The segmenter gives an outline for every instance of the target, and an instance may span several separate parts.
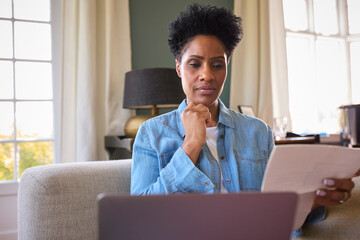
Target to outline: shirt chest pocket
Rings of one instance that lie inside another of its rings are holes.
[[[247,148],[240,151],[234,149],[234,152],[237,163],[239,177],[240,191],[260,191],[263,177],[265,171],[267,160],[263,151],[257,149]]]

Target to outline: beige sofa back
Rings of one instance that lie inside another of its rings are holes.
[[[97,207],[96,198],[98,194],[106,192],[117,192],[129,194],[130,184],[131,160],[118,160],[116,161],[106,161],[79,163],[71,163],[50,165],[31,168],[25,171],[21,179],[19,190],[19,240],[59,239],[68,240],[88,240],[97,239],[98,232],[97,227]],[[360,239],[360,177],[354,179],[356,186],[353,192],[353,197],[342,205],[329,208],[325,221],[304,227],[304,234],[291,239],[337,240],[342,239],[350,240],[355,239]]]
[[[44,239],[85,240],[97,239],[97,204],[96,199],[98,194],[106,192],[118,192],[129,194],[130,190],[130,178],[131,160],[119,160],[115,161],[104,161],[80,163],[71,163],[34,167],[26,170],[22,176],[19,187],[18,203],[19,209],[18,215],[19,231],[19,240],[37,240]]]

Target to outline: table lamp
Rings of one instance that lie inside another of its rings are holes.
[[[182,87],[181,80],[178,76],[175,69],[165,68],[153,68],[149,69],[145,69],[130,71],[126,73],[125,78],[124,99],[123,104],[123,108],[135,109],[142,108],[151,108],[151,115],[141,115],[130,118],[125,125],[125,136],[127,137],[134,138],[141,124],[147,120],[157,115],[158,115],[158,107],[174,107],[180,104],[185,97]]]

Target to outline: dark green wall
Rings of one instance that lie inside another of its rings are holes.
[[[130,13],[132,64],[133,70],[148,68],[164,67],[175,68],[175,60],[169,50],[167,39],[168,39],[168,24],[177,17],[180,11],[184,10],[188,4],[194,3],[214,5],[220,7],[225,7],[233,10],[234,0],[201,0],[197,1],[189,0],[129,0]],[[230,81],[231,68],[229,63],[228,75],[221,98],[225,105],[229,107]],[[149,114],[146,112],[137,110],[137,114]],[[165,112],[160,110],[160,113]],[[168,111],[169,109],[164,110]]]

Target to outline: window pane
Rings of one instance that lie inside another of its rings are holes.
[[[284,16],[285,26],[287,29],[296,30],[304,30],[308,29],[307,12],[306,0],[283,0]]]
[[[336,34],[339,32],[338,27],[338,22],[337,11],[336,0],[314,0],[314,16],[315,30],[317,33],[328,34]]]
[[[11,0],[0,0],[0,17],[7,18],[11,18],[12,16],[12,4]]]
[[[360,8],[360,1],[358,0],[349,0],[347,1],[348,5],[348,13],[349,29],[349,33],[352,34],[359,34],[360,32],[360,14],[359,16]]]
[[[23,22],[15,21],[15,58],[26,59],[47,60],[51,60],[51,31],[50,24],[34,23]]]
[[[45,63],[23,62],[16,62],[15,66],[16,86],[16,99],[52,99],[52,72],[50,63]]]
[[[50,1],[48,0],[14,0],[14,17],[18,19],[34,20],[45,21],[50,21]]]
[[[0,20],[0,58],[12,58],[13,54],[12,41],[12,26],[11,21],[8,21]]]
[[[312,67],[313,65],[311,50],[311,43],[310,39],[299,37],[287,37],[286,44],[287,50],[289,85],[289,100],[290,112],[292,119],[292,132],[299,133],[310,132],[313,130],[309,127],[316,125],[316,108],[314,104],[316,93],[316,89],[312,87],[314,83],[314,71]]]
[[[1,75],[0,80],[0,99],[12,99],[13,97],[13,63],[9,61],[0,61],[0,71]]]
[[[18,144],[19,168],[19,178],[20,178],[22,174],[27,168],[37,166],[49,164],[53,163],[53,142],[47,142],[43,141],[45,142],[23,142]]]
[[[0,140],[13,139],[14,135],[14,110],[13,106],[14,106],[12,102],[0,102],[0,111],[1,115],[0,120]]]
[[[321,39],[316,41],[317,78],[317,83],[315,87],[318,91],[317,95],[318,99],[317,103],[320,125],[319,127],[321,131],[333,133],[339,132],[340,128],[339,121],[339,112],[338,107],[343,104],[347,104],[349,102],[348,97],[348,86],[346,70],[346,63],[344,53],[344,43],[338,40]]]
[[[13,180],[14,178],[14,144],[12,143],[0,143],[0,181],[3,180]]]
[[[360,63],[360,42],[355,42],[350,44],[351,65],[351,69],[352,89],[352,102],[355,103],[360,104],[360,67],[359,69]]]
[[[52,102],[18,102],[16,106],[16,117],[17,135],[19,139],[34,139],[51,138],[53,135],[53,106]]]

